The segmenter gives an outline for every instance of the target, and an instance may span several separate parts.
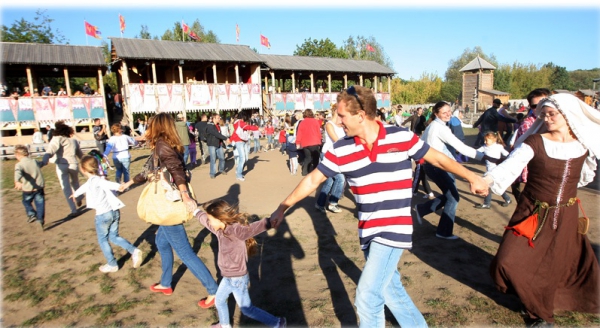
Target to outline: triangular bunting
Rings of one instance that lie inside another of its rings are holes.
[[[324,95],[326,94],[322,93],[320,95],[320,102],[323,103],[324,101]]]
[[[10,99],[9,102],[10,108],[14,116],[15,120],[19,119],[18,118],[18,113],[19,103],[17,99]]]
[[[142,98],[143,100],[145,90],[144,85],[139,85],[139,91]]]
[[[190,84],[186,84],[187,98],[187,99],[191,99],[191,91],[192,85]]]
[[[225,86],[226,96],[227,94],[227,98],[229,101],[230,93],[230,88],[231,88],[229,84],[226,84]]]
[[[306,106],[306,92],[302,92],[302,95],[303,105]]]
[[[282,93],[283,101],[284,104],[286,104],[287,93],[286,95],[286,93]]]
[[[55,98],[50,98],[52,99],[47,99],[48,103],[54,117],[55,111]]]
[[[168,84],[166,86],[167,88],[168,98],[170,102],[172,98],[172,92],[173,86],[170,84]]]
[[[88,115],[91,119],[91,99],[87,97],[84,97],[83,99],[84,101],[84,105]]]
[[[210,84],[212,85],[208,85],[209,89],[210,98],[212,101],[213,97],[213,95],[214,89],[213,91],[214,85],[215,84]]]

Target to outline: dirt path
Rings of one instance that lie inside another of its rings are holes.
[[[26,222],[18,193],[9,191],[3,198],[2,232],[2,326],[75,326],[108,325],[165,327],[170,326],[207,326],[217,321],[216,310],[202,310],[195,303],[206,295],[206,291],[178,259],[175,264],[174,293],[170,296],[152,294],[147,287],[160,279],[160,257],[153,245],[155,228],[136,218],[136,203],[142,188],[136,187],[119,197],[127,206],[122,210],[120,234],[142,249],[145,259],[141,269],[132,270],[130,258],[122,249],[113,247],[121,268],[118,272],[107,275],[97,271],[104,260],[96,240],[93,211],[89,211],[74,219],[65,219],[68,209],[59,188],[47,196],[47,231],[43,232]],[[279,229],[259,236],[260,254],[249,261],[251,280],[250,294],[254,304],[278,316],[286,316],[290,326],[356,326],[357,318],[353,304],[356,286],[364,260],[358,244],[354,203],[347,190],[339,205],[344,212],[323,214],[314,209],[315,198],[313,194],[288,211],[287,220]],[[410,295],[432,326],[522,326],[522,321],[516,311],[516,299],[496,292],[488,272],[488,267],[515,204],[503,209],[499,204],[500,197],[494,196],[492,210],[475,210],[472,205],[482,202],[481,198],[470,194],[464,181],[457,182],[462,198],[458,207],[455,232],[462,239],[447,242],[434,236],[439,215],[427,215],[423,225],[415,227],[414,248],[404,253],[399,266],[403,281]],[[195,168],[192,182],[200,203],[221,196],[231,202],[239,202],[242,210],[262,217],[270,214],[302,177],[289,175],[284,156],[275,151],[250,156],[245,182],[236,181],[234,172],[209,180],[208,164]],[[190,242],[216,277],[216,240],[194,220],[185,224]],[[584,189],[579,192],[587,213],[593,223],[588,236],[597,247],[600,238],[598,200],[598,192]],[[583,325],[598,324],[598,317],[570,314],[557,321],[564,325]],[[232,298],[230,305],[235,325],[256,324],[251,319],[241,318]],[[137,151],[134,155],[141,163],[148,152]],[[473,171],[482,172],[484,165],[467,164]],[[422,192],[412,200],[423,203]],[[229,160],[226,169],[233,170],[233,160]]]

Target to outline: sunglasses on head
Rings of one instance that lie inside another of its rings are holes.
[[[356,90],[354,86],[350,86],[346,91],[346,93],[355,97],[360,107],[363,111],[365,111],[363,105],[358,96]]]

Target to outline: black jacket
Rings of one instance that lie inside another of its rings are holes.
[[[213,122],[209,122],[206,126],[206,140],[207,146],[211,146],[218,147],[222,146],[223,141],[228,139],[228,138],[220,133],[217,129],[217,128]]]
[[[200,121],[195,124],[195,127],[198,133],[198,140],[201,141],[206,142],[206,127],[208,122],[206,121]]]
[[[484,133],[489,131],[498,132],[498,120],[507,123],[515,123],[517,119],[509,118],[505,117],[499,114],[496,107],[492,106],[483,113],[479,118],[473,125],[474,129],[480,125],[481,125],[481,132]]]

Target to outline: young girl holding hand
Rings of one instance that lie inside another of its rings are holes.
[[[247,270],[247,258],[256,252],[256,242],[253,237],[269,229],[271,225],[269,218],[248,224],[248,215],[244,213],[239,213],[236,207],[229,204],[223,200],[217,200],[204,205],[205,212],[199,209],[195,210],[195,215],[204,226],[217,236],[219,245],[218,260],[218,265],[223,278],[218,288],[215,299],[215,304],[218,312],[219,324],[214,326],[224,328],[231,327],[227,302],[229,296],[232,292],[243,314],[251,318],[271,327],[286,327],[286,321],[284,317],[276,317],[252,305],[248,292],[249,278]]]

